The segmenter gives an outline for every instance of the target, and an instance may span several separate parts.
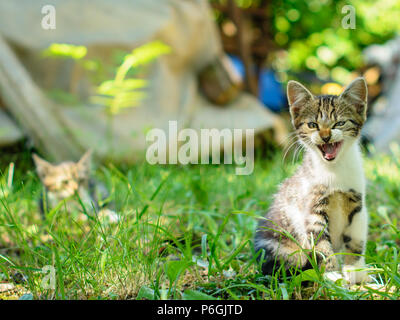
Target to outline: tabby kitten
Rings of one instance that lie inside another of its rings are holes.
[[[113,211],[103,208],[100,202],[108,197],[106,187],[91,177],[91,151],[87,151],[78,162],[65,161],[57,165],[52,164],[36,155],[32,155],[38,175],[44,187],[44,191],[39,202],[40,211],[44,215],[45,211],[49,211],[63,201],[66,207],[68,212],[76,211],[83,212],[82,203],[85,209],[89,213],[95,211],[101,217],[106,216],[111,222],[115,222],[119,219]]]
[[[287,93],[292,123],[299,141],[305,151],[303,162],[294,175],[283,182],[265,218],[259,222],[255,237],[255,248],[257,253],[262,248],[265,252],[262,268],[264,274],[270,274],[284,262],[286,267],[295,267],[305,269],[312,267],[306,255],[312,256],[313,248],[319,265],[324,265],[327,277],[332,279],[343,278],[352,284],[371,280],[365,270],[361,271],[355,270],[365,267],[364,254],[367,237],[368,216],[365,204],[365,181],[359,143],[361,128],[366,120],[367,102],[367,87],[364,78],[357,78],[347,86],[339,96],[329,95],[315,96],[301,84],[295,81],[288,81]],[[340,263],[338,255],[332,255],[339,252],[350,253],[342,255],[344,264]]]

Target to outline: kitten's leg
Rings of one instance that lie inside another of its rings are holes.
[[[343,241],[345,248],[345,252],[350,253],[344,256],[344,264],[343,271],[345,277],[351,284],[371,281],[371,279],[366,271],[357,271],[355,270],[365,268],[365,260],[364,256],[367,237],[368,225],[368,218],[366,209],[362,205],[360,200],[358,205],[353,208],[348,217],[349,226],[345,230],[343,236]]]
[[[327,220],[322,216],[315,215],[313,218],[314,221],[308,227],[307,231],[310,236],[310,240],[313,239],[314,244],[317,255],[317,259],[320,264],[325,264],[326,271],[335,271],[339,269],[338,261],[334,253],[328,228],[328,224]]]
[[[285,214],[280,212],[274,212],[268,216],[274,220],[264,220],[260,221],[255,238],[255,251],[257,252],[261,249],[265,250],[264,262],[262,266],[263,272],[265,274],[271,274],[280,268],[282,260],[285,264],[285,268],[293,267],[297,269],[302,269],[307,266],[308,260],[306,254],[301,249],[306,241],[305,236],[298,234],[290,223]],[[290,237],[285,236],[286,232],[292,236]],[[295,241],[290,238],[294,237]]]
[[[319,255],[319,263],[324,263],[326,272],[337,271],[339,267],[337,259],[334,255],[334,251],[332,245],[328,227],[329,223],[328,211],[329,199],[324,189],[325,188],[315,188],[313,195],[313,199],[311,205],[311,214],[308,220],[307,231],[309,237],[313,239],[317,254],[324,255],[323,259]]]
[[[308,233],[312,238],[314,242],[317,261],[319,265],[325,265],[324,277],[334,282],[339,279],[343,279],[343,277],[339,270],[339,266],[337,258],[334,254],[333,246],[332,245],[328,227],[328,217],[323,210],[313,215],[314,222],[309,225],[308,229]]]

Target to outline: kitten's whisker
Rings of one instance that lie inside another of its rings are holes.
[[[294,132],[290,133],[290,134],[286,136],[284,143],[284,149],[288,148],[288,144],[289,145],[298,138],[296,132]]]
[[[292,142],[298,138],[296,134],[294,133],[293,135],[289,136],[286,137],[284,142],[282,143],[284,147],[284,149],[288,147],[287,146],[291,144]]]
[[[282,162],[282,164],[285,160],[286,156],[291,148],[297,144],[298,143],[297,139],[296,141],[292,142],[288,148],[287,149],[283,157]]]
[[[305,151],[305,146],[300,143],[299,142],[299,146],[296,150],[296,152],[294,158],[292,162],[293,165],[294,163],[294,162],[298,161],[298,157],[299,157],[302,151]]]
[[[296,141],[292,142],[290,146],[287,149],[283,157],[282,162],[284,162],[285,161],[287,156],[289,153],[289,152],[292,148],[296,148],[296,146],[298,143],[297,139]]]
[[[285,138],[282,144],[284,149],[287,148],[288,145],[292,142],[293,142],[294,139],[298,139],[297,138],[296,132],[291,132],[293,133],[288,134]]]
[[[292,164],[293,166],[296,158],[296,155],[299,149],[300,147],[301,149],[300,145],[301,144],[297,145],[292,157]]]
[[[302,147],[301,144],[299,144],[297,145],[292,158],[292,164],[293,166],[296,160],[297,155],[299,151],[299,149],[300,151]]]
[[[290,139],[294,137],[295,135],[296,137],[297,132],[295,131],[292,132],[286,135],[284,142],[285,142]]]

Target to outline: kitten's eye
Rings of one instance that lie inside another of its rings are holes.
[[[318,124],[314,122],[309,122],[308,125],[309,128],[318,128]]]
[[[343,126],[346,122],[347,121],[340,121],[336,123],[333,128],[339,127]]]

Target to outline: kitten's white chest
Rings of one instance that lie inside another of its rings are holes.
[[[364,195],[365,189],[365,178],[363,170],[362,158],[359,149],[358,145],[354,144],[343,156],[340,162],[333,165],[325,164],[316,165],[316,176],[320,184],[327,186],[330,192],[339,191],[347,192],[352,189]]]
[[[348,227],[349,223],[348,218],[349,213],[348,209],[342,201],[346,201],[336,195],[349,192],[356,192],[362,195],[362,205],[364,208],[365,190],[365,178],[364,174],[361,154],[358,145],[354,144],[351,148],[348,149],[339,162],[334,165],[315,165],[317,181],[315,183],[323,185],[328,187],[328,192],[330,195],[329,206],[329,230],[334,251],[337,252],[342,249],[343,243],[342,238],[344,230]]]

